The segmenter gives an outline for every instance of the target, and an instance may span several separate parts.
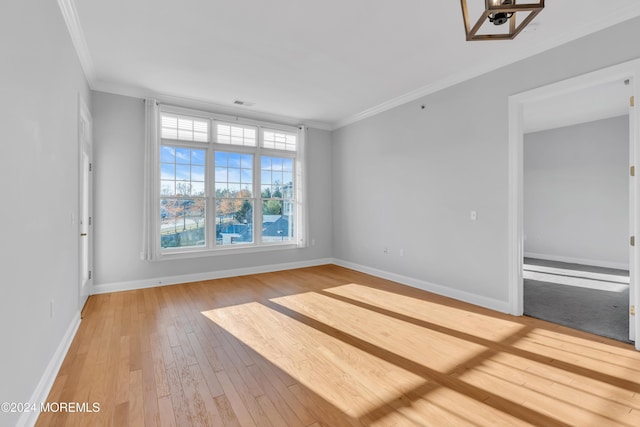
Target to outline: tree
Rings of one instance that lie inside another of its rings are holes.
[[[205,200],[202,198],[193,199],[195,200],[189,212],[191,217],[196,223],[196,228],[199,229],[200,227],[200,222],[204,219],[205,215]]]
[[[162,220],[168,222],[169,224],[173,223],[174,229],[174,233],[177,233],[177,226],[176,219],[180,216],[182,212],[182,208],[179,203],[179,199],[162,199],[161,208],[161,216]]]
[[[239,223],[243,223],[252,222],[252,207],[251,203],[247,200],[242,200],[242,202],[239,210],[235,213],[234,217]]]
[[[179,199],[176,201],[180,208],[177,212],[182,217],[183,221],[183,231],[186,231],[186,221],[190,208],[193,204],[194,200],[192,199]],[[176,183],[176,194],[179,195],[186,196],[191,194],[191,183]]]
[[[238,191],[232,192],[226,189],[216,189],[216,215],[219,219],[219,222],[222,223],[223,219],[230,216],[237,222],[242,223],[252,222],[252,211],[253,207],[251,203],[248,199],[251,198],[251,191],[244,189]]]
[[[281,215],[282,213],[282,204],[280,200],[268,200],[264,205],[263,210],[263,214],[268,215]]]

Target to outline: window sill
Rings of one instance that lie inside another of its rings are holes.
[[[164,261],[199,258],[220,256],[233,255],[239,255],[251,253],[272,252],[276,251],[296,249],[300,247],[294,243],[289,244],[279,244],[256,246],[248,246],[229,248],[214,249],[194,250],[176,250],[166,251],[160,254],[158,258],[153,261]]]

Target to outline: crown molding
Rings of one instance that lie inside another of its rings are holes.
[[[217,104],[211,102],[155,92],[141,88],[119,84],[101,82],[97,80],[95,70],[82,28],[76,6],[75,0],[58,0],[58,4],[65,22],[89,86],[93,90],[133,97],[144,98],[153,97],[163,102],[191,108],[211,110],[225,114],[292,125],[304,125],[312,128],[331,131],[334,127],[329,123],[320,121],[300,119],[236,107]]]
[[[58,0],[58,4],[70,35],[83,71],[90,87],[93,87],[96,79],[95,70],[82,29],[74,0]]]
[[[494,61],[476,66],[433,83],[389,100],[370,108],[340,120],[333,124],[333,130],[341,128],[421,98],[447,88],[538,54],[621,23],[640,16],[640,1],[638,3],[624,8],[620,8],[605,16],[596,25],[583,25],[552,39],[547,39],[536,44],[528,49],[524,49],[517,55],[501,61]]]
[[[111,93],[141,98],[154,97],[166,103],[173,103],[192,108],[214,109],[222,113],[288,124],[303,124],[313,128],[332,131],[338,129],[424,97],[439,91],[498,69],[596,32],[640,16],[640,3],[623,8],[613,9],[595,25],[583,25],[552,39],[547,38],[528,49],[524,49],[517,55],[505,60],[488,62],[452,75],[428,85],[391,99],[365,110],[332,123],[288,117],[242,108],[212,103],[207,101],[154,92],[145,89],[112,83],[97,82],[95,70],[78,16],[75,0],[58,0],[58,4],[75,48],[86,78],[91,89]]]
[[[201,110],[221,114],[293,126],[303,125],[311,128],[330,131],[334,128],[330,123],[279,115],[257,110],[250,107],[237,107],[228,105],[218,104],[204,100],[185,97],[158,92],[137,86],[96,81],[91,89],[95,91],[143,99],[153,98],[162,103],[197,110]]]

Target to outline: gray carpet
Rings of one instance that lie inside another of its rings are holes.
[[[625,342],[629,342],[629,325],[628,308],[629,300],[628,271],[530,259],[526,258],[524,262],[524,314],[533,317]]]

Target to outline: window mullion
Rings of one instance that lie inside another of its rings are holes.
[[[262,229],[263,225],[262,201],[261,186],[261,144],[262,132],[258,131],[258,142],[254,159],[254,191],[255,205],[254,212],[255,216],[254,237],[258,245],[262,245],[263,243]]]
[[[209,225],[207,235],[207,248],[211,249],[215,249],[217,243],[216,238],[215,209],[215,163],[214,161],[215,151],[213,147],[213,125],[210,119],[210,130],[211,128],[209,146],[207,147],[205,179],[206,201],[206,223]]]

